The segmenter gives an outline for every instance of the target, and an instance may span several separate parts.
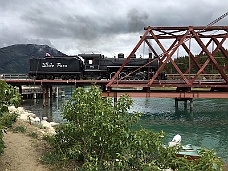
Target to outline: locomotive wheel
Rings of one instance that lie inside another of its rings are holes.
[[[46,79],[50,80],[54,80],[54,76],[52,75],[48,75],[47,74]]]
[[[71,79],[71,76],[69,75],[62,75],[61,78],[63,80],[67,80]]]
[[[136,73],[135,78],[137,80],[144,80],[146,78],[146,74],[142,72],[138,72],[140,73]]]
[[[64,80],[66,79],[64,74],[63,76],[62,74],[61,79]]]
[[[112,79],[115,74],[115,72],[112,72],[110,75],[110,81]]]
[[[134,79],[137,80],[143,80],[145,79],[141,76],[135,76]]]
[[[80,75],[77,75],[75,79],[78,80],[82,79],[81,78]]]
[[[66,75],[65,78],[65,80],[70,80],[71,78],[71,76],[70,75]]]
[[[121,72],[119,75],[119,79],[121,79],[121,78],[126,76],[127,74],[125,72]],[[127,78],[122,79],[125,80]]]
[[[74,80],[80,80],[80,76],[78,75],[71,75],[71,79]]]
[[[45,79],[45,76],[43,75],[38,75],[37,74],[36,79],[40,80]]]
[[[36,80],[41,80],[42,78],[42,76],[38,75],[36,76],[35,77]]]

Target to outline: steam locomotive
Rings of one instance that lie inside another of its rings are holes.
[[[122,65],[127,58],[124,58],[124,54],[120,53],[118,57],[108,58],[101,54],[79,54],[76,56],[69,56],[59,57],[47,56],[44,58],[30,58],[30,70],[28,74],[30,78],[37,79],[78,79],[76,80],[83,79],[92,79],[96,80],[105,79],[111,79],[118,70]],[[124,79],[137,80],[143,80],[151,78],[158,68],[158,60],[152,61],[152,54],[149,54],[149,58],[136,58],[136,55],[132,56],[125,66],[122,70],[118,77],[124,77]],[[163,75],[159,75],[159,79],[163,79],[166,77]],[[138,68],[145,65],[147,66],[138,69]],[[127,75],[132,72],[134,74]],[[137,72],[133,72],[133,71],[137,70]]]

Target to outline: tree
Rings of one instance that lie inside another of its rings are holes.
[[[112,99],[102,97],[101,92],[98,87],[93,86],[87,89],[81,88],[76,88],[70,100],[63,105],[62,112],[63,118],[65,119],[66,123],[59,126],[53,139],[52,144],[55,150],[55,154],[62,157],[62,159],[73,159],[73,160],[82,162],[81,170],[158,170],[161,168],[180,168],[186,165],[187,170],[197,164],[184,158],[177,158],[176,156],[177,148],[171,148],[165,147],[162,141],[164,137],[164,132],[155,132],[141,128],[136,130],[132,128],[140,118],[141,114],[136,112],[130,114],[128,111],[133,102],[128,96],[124,96],[120,97],[114,106]],[[199,159],[197,162],[202,163],[209,161],[207,157],[201,162]],[[207,163],[207,170],[210,168],[213,163]],[[211,158],[214,157],[212,154]],[[197,169],[201,170],[199,167]]]
[[[16,105],[20,104],[21,96],[18,92],[16,88],[12,86],[1,80],[0,81],[0,110],[1,112],[5,112],[8,111],[8,106],[12,105]]]

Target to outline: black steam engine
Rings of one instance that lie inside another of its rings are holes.
[[[118,70],[122,65],[126,59],[123,54],[118,54],[118,57],[108,58],[100,54],[80,54],[77,56],[57,57],[47,56],[44,58],[30,58],[30,70],[28,74],[30,78],[39,79],[92,79],[96,80],[103,79],[111,79]],[[137,58],[134,54],[130,59],[125,66],[119,75],[119,78],[124,76],[124,79],[137,80],[141,80],[150,79],[157,70],[158,68],[158,60],[154,60],[152,63],[152,57],[146,58]],[[159,75],[160,79],[164,79],[164,76]],[[143,66],[149,62],[151,62],[144,67]],[[132,72],[136,70],[138,72]],[[129,73],[133,73],[131,74],[128,76]],[[143,68],[138,69],[139,67]]]

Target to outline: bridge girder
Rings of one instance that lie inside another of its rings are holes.
[[[224,46],[224,42],[225,42],[228,36],[228,26],[199,26],[177,27],[153,27],[149,26],[144,28],[145,32],[143,36],[140,37],[140,40],[125,61],[117,73],[107,85],[107,87],[111,87],[118,75],[124,67],[130,58],[138,49],[143,41],[147,45],[150,51],[156,56],[159,61],[160,65],[157,71],[154,75],[148,82],[147,86],[151,87],[158,76],[164,69],[167,73],[171,73],[167,67],[167,62],[171,63],[174,68],[177,72],[182,80],[184,81],[187,86],[191,87],[200,74],[207,74],[205,69],[209,64],[213,66],[221,76],[221,77],[225,82],[228,86],[228,76],[226,75],[226,71],[228,68],[228,54],[227,50]],[[177,53],[179,47],[182,47],[188,55],[190,60],[193,61],[189,65],[187,71],[182,71],[177,63],[175,63],[175,59],[174,54]],[[226,61],[224,66],[220,66],[216,60],[214,56],[218,51],[222,52],[223,56]],[[191,40],[194,40],[198,47],[200,47],[200,52],[195,57],[190,46]],[[194,77],[189,78],[185,75],[191,73],[191,69],[196,66],[198,70]],[[199,61],[205,54],[207,58],[205,63],[201,64],[200,65]],[[161,42],[165,39],[172,42],[170,46],[167,49],[167,44]],[[213,46],[213,50],[208,50],[209,46]],[[189,46],[186,45],[187,41],[189,42]],[[151,39],[154,42],[151,45]],[[158,53],[162,50],[162,54]],[[153,47],[156,45],[157,49]]]

